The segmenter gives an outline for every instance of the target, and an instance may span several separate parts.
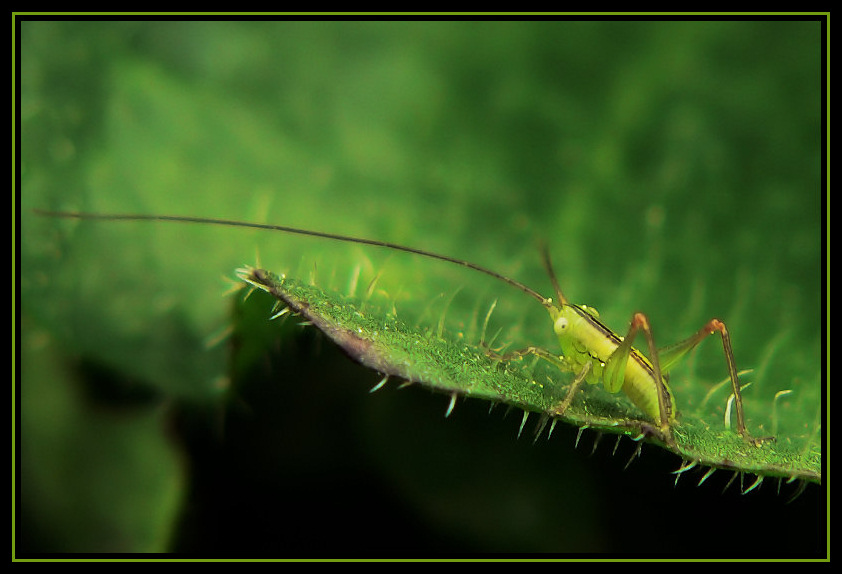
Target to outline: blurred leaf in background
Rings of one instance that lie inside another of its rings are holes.
[[[76,222],[35,217],[30,208],[195,215],[285,224],[408,244],[474,261],[550,293],[535,245],[547,239],[567,297],[599,308],[603,320],[621,333],[635,310],[648,313],[660,345],[681,340],[716,315],[730,326],[739,369],[754,369],[745,397],[749,424],[819,449],[822,435],[822,24],[817,20],[756,22],[109,22],[25,21],[20,23],[20,367],[18,552],[180,551],[280,556],[515,551],[677,553],[703,555],[821,555],[825,547],[822,490],[812,486],[791,506],[769,486],[742,498],[711,479],[700,488],[672,484],[677,458],[655,454],[621,472],[634,447],[620,443],[617,458],[573,451],[576,429],[557,430],[550,442],[515,441],[520,415],[504,418],[478,401],[460,402],[446,421],[447,398],[416,389],[367,392],[379,377],[350,363],[326,342],[288,323],[279,329],[266,323],[272,304],[265,298],[224,298],[235,268],[252,263],[361,298],[377,276],[373,297],[413,321],[435,325],[446,307],[446,328],[470,338],[476,319],[498,300],[489,330],[513,346],[554,344],[544,310],[519,292],[463,269],[362,247],[251,231],[158,224]],[[709,409],[711,421],[721,422],[727,396],[704,397],[726,374],[719,344],[706,342],[671,379],[681,410]],[[723,532],[729,516],[743,522]]]

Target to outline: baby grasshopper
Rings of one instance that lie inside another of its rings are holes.
[[[35,210],[38,215],[54,217],[114,221],[150,221],[207,224],[269,230],[375,246],[419,255],[463,266],[495,278],[520,290],[540,302],[549,313],[561,350],[560,356],[535,346],[501,355],[487,349],[488,355],[497,360],[509,360],[531,354],[547,361],[562,371],[576,373],[565,398],[548,413],[560,417],[570,405],[576,392],[584,382],[595,384],[601,381],[609,392],[616,393],[622,390],[637,407],[657,425],[656,432],[665,443],[675,446],[672,430],[677,414],[674,397],[664,376],[683,357],[709,335],[720,333],[733,393],[737,420],[737,431],[744,440],[756,446],[771,438],[753,438],[746,427],[738,376],[729,333],[723,321],[713,318],[692,336],[679,343],[657,350],[649,319],[641,312],[634,313],[627,334],[623,338],[600,322],[597,312],[592,308],[571,303],[562,293],[546,247],[542,248],[543,263],[554,287],[557,300],[547,298],[518,281],[471,262],[419,249],[382,241],[276,225],[252,223],[230,220],[183,216],[128,214],[102,214],[74,212]],[[632,346],[639,331],[643,332],[650,356],[649,360]]]

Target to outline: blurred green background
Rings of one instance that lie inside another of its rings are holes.
[[[491,328],[515,346],[554,344],[544,310],[519,292],[462,269],[365,248],[275,234],[145,223],[84,223],[35,217],[30,208],[193,215],[278,223],[398,242],[471,260],[550,292],[535,246],[546,238],[567,297],[598,308],[604,321],[622,332],[634,310],[647,312],[660,344],[678,341],[716,315],[729,324],[739,369],[755,368],[745,397],[750,426],[784,436],[821,438],[822,334],[822,29],[819,22],[187,22],[21,22],[20,26],[20,292],[17,553],[174,551],[217,556],[354,556],[478,552],[605,552],[707,556],[823,556],[826,542],[824,492],[814,484],[792,504],[783,503],[796,486],[770,482],[742,497],[720,472],[696,489],[697,473],[672,486],[678,459],[650,448],[624,472],[633,444],[602,444],[592,456],[589,432],[574,451],[575,429],[561,428],[532,446],[529,428],[516,440],[521,415],[475,401],[459,402],[450,418],[443,417],[449,398],[417,388],[366,393],[380,377],[354,365],[325,340],[289,321],[279,328],[266,322],[272,302],[256,294],[244,305],[224,296],[236,267],[254,263],[360,297],[378,275],[376,294],[410,321],[436,324],[448,297],[459,290],[446,315],[449,332],[475,340],[471,319],[498,299]],[[672,376],[680,409],[691,410],[726,373],[719,342],[710,341]],[[794,391],[778,402],[776,420],[768,412],[773,396],[785,388]],[[711,414],[720,425],[725,395]]]

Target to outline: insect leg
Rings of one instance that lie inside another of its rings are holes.
[[[550,411],[553,415],[559,416],[563,414],[572,402],[576,392],[584,382],[593,364],[589,361],[584,364],[584,365],[571,384],[566,396],[565,399]]]
[[[492,360],[499,361],[508,361],[529,355],[533,355],[547,361],[563,372],[571,372],[571,367],[569,363],[565,361],[564,357],[556,355],[542,348],[533,346],[530,346],[523,349],[509,352],[501,355],[490,349],[486,349],[486,353]]]
[[[570,370],[562,358],[557,356],[546,350],[538,347],[530,346],[523,349],[508,352],[502,355],[488,348],[485,349],[486,355],[493,360],[498,361],[509,361],[529,355],[534,355],[544,359],[552,363],[563,370]]]
[[[534,355],[549,362],[563,372],[571,372],[571,366],[561,357],[539,347],[530,346],[530,347],[500,355],[490,350],[486,350],[487,355],[495,360],[501,360],[506,361],[528,355]],[[571,384],[565,397],[559,404],[548,411],[551,415],[558,416],[562,415],[571,404],[577,390],[581,387],[592,367],[592,363],[588,360],[578,373]]]
[[[729,333],[724,323],[715,318],[710,320],[696,333],[687,339],[658,351],[664,371],[668,371],[687,353],[694,348],[709,335],[719,332],[721,337],[728,370],[732,385],[737,416],[737,431],[747,441],[758,447],[763,441],[774,440],[774,437],[755,438],[751,437],[745,422],[740,386]]]
[[[634,314],[627,334],[608,359],[603,372],[603,381],[606,388],[609,392],[616,392],[623,386],[626,368],[632,349],[632,345],[638,331],[642,329],[648,345],[657,394],[659,409],[659,422],[660,428],[667,442],[673,443],[667,406],[668,392],[664,384],[659,359],[658,351],[655,347],[653,334],[647,317],[640,312]]]

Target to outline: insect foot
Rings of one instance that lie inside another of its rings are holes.
[[[669,424],[661,426],[656,426],[647,421],[638,421],[641,433],[635,440],[639,440],[647,437],[651,437],[662,442],[668,447],[672,449],[677,449],[678,447],[673,435],[672,428]]]

